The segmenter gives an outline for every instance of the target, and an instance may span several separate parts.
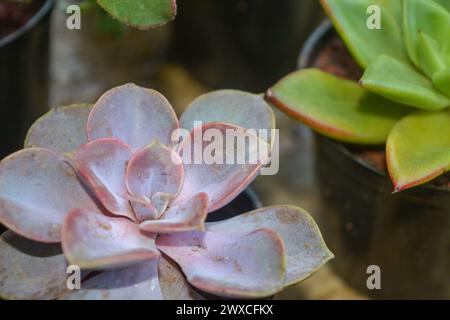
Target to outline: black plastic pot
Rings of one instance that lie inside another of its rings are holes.
[[[330,264],[339,275],[349,284],[363,293],[373,297],[389,299],[450,299],[450,189],[427,185],[418,187],[392,195],[393,187],[388,177],[360,160],[345,146],[322,136],[316,134],[316,171],[322,203],[319,225],[336,257]],[[300,68],[311,66],[316,55],[327,41],[336,35],[329,22],[320,26],[307,42],[300,57]],[[381,270],[381,290],[369,290],[366,283],[369,276],[366,269],[372,265],[378,265]]]
[[[322,13],[317,0],[190,0],[188,1],[179,1],[178,15],[175,21],[176,47],[174,51],[179,59],[185,62],[191,72],[209,86],[222,88],[226,87],[254,91],[263,92],[280,77],[295,68],[297,56],[304,40],[322,18]]]
[[[206,222],[214,222],[223,220],[231,218],[250,211],[261,208],[262,204],[256,194],[251,188],[248,188],[238,196],[226,206],[216,211],[209,213]]]
[[[48,107],[49,75],[49,39],[50,15],[54,5],[54,0],[46,0],[39,11],[22,27],[6,37],[0,39],[0,158],[22,147],[24,138],[29,127],[33,121],[47,111]]]

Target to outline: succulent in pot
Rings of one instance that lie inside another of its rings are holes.
[[[213,92],[198,98],[186,110],[179,121],[167,100],[159,92],[128,84],[108,91],[94,105],[84,104],[55,108],[34,123],[25,141],[25,148],[5,158],[0,164],[0,221],[10,229],[0,236],[0,295],[5,298],[120,299],[193,299],[201,297],[188,284],[206,293],[232,298],[256,298],[270,296],[282,289],[309,276],[333,256],[324,243],[316,224],[304,210],[290,206],[278,206],[263,208],[228,219],[205,223],[206,216],[230,202],[257,176],[264,162],[262,158],[251,164],[191,163],[185,155],[199,147],[207,148],[212,142],[204,137],[208,129],[220,134],[229,129],[237,135],[249,134],[244,128],[274,128],[274,115],[262,96],[229,90]],[[80,290],[70,291],[66,288],[66,268],[68,264],[79,266],[86,274]],[[180,126],[190,133],[180,142],[172,137]],[[223,145],[215,152],[224,155],[231,150]],[[252,150],[246,149],[246,157]],[[176,265],[182,269],[183,277]]]
[[[371,30],[366,27],[366,8],[374,1],[321,1],[356,61],[365,70],[359,84],[342,79],[315,69],[301,70],[284,78],[268,92],[269,100],[279,107],[328,137],[348,143],[363,145],[377,145],[386,143],[388,170],[397,192],[425,183],[443,174],[450,169],[450,134],[445,134],[450,125],[449,109],[450,105],[450,88],[448,84],[450,77],[450,53],[448,44],[450,37],[450,13],[436,1],[425,1],[421,0],[405,1],[397,0],[386,4],[380,3],[383,30]]]
[[[340,68],[326,67],[337,75],[309,67],[322,64],[310,56],[302,56],[302,61],[310,60],[306,68],[293,73],[282,79],[267,92],[268,100],[285,112],[309,126],[321,135],[331,139],[317,137],[318,159],[318,176],[322,191],[324,209],[321,218],[323,228],[333,243],[332,250],[342,258],[334,264],[340,273],[354,286],[368,294],[386,298],[435,298],[450,297],[450,284],[447,280],[450,255],[442,248],[434,248],[433,243],[448,242],[450,220],[448,216],[450,194],[446,173],[450,168],[450,93],[448,85],[450,66],[449,42],[450,38],[450,15],[447,1],[434,1],[413,0],[409,1],[323,0],[322,4],[353,59],[348,65],[346,57],[336,57]],[[367,267],[372,264],[380,265],[385,280],[383,290],[368,290],[365,283]],[[323,29],[312,37],[315,48],[308,47],[308,53],[323,58],[317,51],[322,42],[332,39],[332,31]],[[367,24],[367,8],[376,4],[380,11],[381,29],[368,29]],[[432,265],[433,273],[417,280],[417,272],[424,273]],[[359,71],[352,64],[360,66],[362,77],[355,78]],[[392,184],[384,177],[388,173]]]
[[[175,18],[177,7],[176,0],[145,0],[133,1],[111,0],[82,0],[81,4],[89,6],[96,1],[103,9],[120,22],[128,26],[140,29],[148,29],[161,26],[169,22]]]

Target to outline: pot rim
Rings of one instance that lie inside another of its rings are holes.
[[[310,67],[312,58],[320,43],[326,40],[326,38],[332,34],[334,30],[332,23],[329,19],[325,19],[311,34],[306,41],[300,53],[297,66],[299,70]],[[335,145],[336,149],[343,153],[345,156],[374,174],[385,179],[389,179],[386,173],[378,170],[372,166],[357,157],[347,148],[342,144],[337,141],[321,135],[323,137],[331,142]],[[416,188],[423,188],[436,191],[450,193],[450,188],[435,186],[426,184],[415,187]]]
[[[29,31],[35,27],[52,9],[54,4],[54,0],[46,0],[36,14],[32,17],[21,27],[12,33],[0,39],[0,48],[4,47],[23,36]]]

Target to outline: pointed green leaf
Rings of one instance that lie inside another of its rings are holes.
[[[140,29],[149,29],[149,28],[162,25],[172,20],[176,14],[176,4],[175,0],[97,0],[100,6],[115,18],[121,22],[129,26],[136,27]]]
[[[446,69],[446,63],[442,54],[440,50],[439,45],[435,40],[424,33],[419,31],[418,46],[418,55],[420,66],[422,71],[431,78],[435,73]]]
[[[326,0],[321,0],[322,5],[342,38],[346,44],[353,56],[361,67],[366,68],[368,64],[381,54],[386,54],[401,60],[407,61],[407,56],[403,44],[401,33],[401,27],[395,18],[399,13],[398,5],[391,4],[387,6],[387,0]],[[378,4],[380,9],[381,29],[369,29],[367,26],[367,21],[370,16],[367,9],[373,4]]]
[[[422,111],[410,115],[401,120],[392,130],[387,141],[387,160],[389,172],[392,180],[395,186],[395,190],[399,191],[422,184],[433,179],[450,170],[450,112],[446,110],[438,112],[426,112]]]
[[[402,15],[402,0],[375,0],[375,2],[386,8],[387,11],[392,14],[395,20],[397,21],[401,21]]]
[[[418,72],[412,67],[388,56],[382,55],[375,60],[366,70],[361,80],[362,86],[372,92],[378,94],[396,102],[427,110],[438,110],[450,106],[450,99],[443,95],[434,88],[430,80]]]
[[[393,125],[401,118],[408,113],[410,109],[384,99],[365,90],[354,82],[342,79],[316,69],[305,69],[291,74],[284,78],[268,91],[267,98],[276,106],[283,111],[308,125],[317,131],[332,138],[350,143],[367,144],[380,144],[384,143]]]
[[[448,96],[450,97],[450,69],[446,69],[436,73],[433,76],[433,82],[436,88],[437,88]]]
[[[448,43],[450,39],[450,13],[441,6],[434,2],[429,0],[410,0],[406,1],[403,1],[403,32],[405,44],[409,56],[416,66],[420,66],[418,49],[419,47],[419,31],[426,34],[440,44]]]

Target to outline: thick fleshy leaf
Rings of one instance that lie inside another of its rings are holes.
[[[135,151],[148,145],[154,140],[159,140],[162,144],[171,145],[171,136],[174,130],[178,128],[178,120],[174,111],[169,103],[161,94],[154,90],[140,87],[133,84],[127,84],[112,89],[105,93],[97,102],[92,110],[88,120],[87,129],[88,137],[90,141],[101,138],[116,138],[121,140],[131,147]]]
[[[430,80],[421,74],[408,64],[404,64],[399,61],[387,56],[380,56],[367,68],[361,80],[362,86],[373,93],[381,95],[388,99],[408,105],[427,110],[438,110],[450,106],[450,99],[442,94],[434,88]]]
[[[399,22],[402,21],[403,10],[402,5],[402,0],[374,0],[376,3],[382,6],[394,17],[395,21]]]
[[[403,31],[405,44],[409,56],[416,66],[420,66],[419,53],[419,31],[429,36],[439,44],[442,45],[450,42],[450,13],[444,8],[433,1],[427,0],[409,0],[407,1],[403,1]]]
[[[83,188],[75,172],[64,157],[53,151],[41,148],[29,148],[17,152],[0,161],[0,222],[17,233],[27,238],[42,242],[59,242],[61,226],[67,213],[74,208],[82,208],[94,211],[98,210],[94,202]]]
[[[164,233],[179,232],[195,230],[204,231],[204,222],[207,216],[208,198],[207,193],[200,193],[195,195],[190,199],[185,202],[181,203],[170,208],[166,211],[160,219],[156,220],[147,221],[140,224],[140,229],[147,232],[158,233]]]
[[[387,157],[388,169],[392,180],[395,186],[395,191],[399,191],[422,184],[433,179],[450,170],[450,112],[447,110],[438,112],[418,112],[408,116],[401,120],[393,129],[387,141]]]
[[[447,68],[445,60],[437,42],[423,32],[419,32],[418,43],[418,58],[421,69],[427,76],[431,78],[434,74]]]
[[[66,270],[67,264],[59,245],[55,244],[45,244],[32,241],[21,237],[10,231],[7,231],[0,235],[0,297],[4,299],[54,299],[66,290],[66,283],[67,275]]]
[[[181,126],[186,129],[192,131],[196,122],[201,122],[204,124],[211,122],[221,122],[228,123],[248,129],[256,129],[254,130],[264,129],[270,132],[271,129],[275,129],[275,117],[273,112],[269,105],[265,102],[263,96],[235,90],[219,90],[201,96],[194,100],[184,112],[180,119]]]
[[[188,283],[176,263],[171,260],[164,255],[163,254],[159,260],[159,281],[162,293],[165,300],[204,300]]]
[[[53,108],[46,114],[40,118],[31,126],[24,143],[25,148],[32,147],[41,147],[53,150],[62,153],[73,151],[87,142],[86,125],[89,114],[92,108],[92,104],[76,104],[74,105]]]
[[[125,218],[117,217],[110,217],[92,212],[74,209],[67,216],[64,223],[62,231],[62,246],[67,260],[72,264],[78,265],[80,268],[95,269],[101,269],[126,266],[140,261],[153,259],[159,256],[159,252],[154,245],[154,236],[142,233],[139,229],[138,225]]]
[[[434,2],[438,3],[440,5],[444,8],[449,12],[450,12],[450,2],[447,0],[434,0]]]
[[[173,204],[179,204],[187,200],[197,193],[205,192],[209,197],[208,212],[214,211],[226,205],[248,186],[259,173],[261,167],[268,157],[261,150],[268,150],[267,143],[244,129],[227,123],[208,123],[193,130],[190,135],[183,140],[179,147],[180,153],[184,164],[185,176],[183,188]],[[235,139],[229,138],[234,135]]]
[[[277,232],[282,238],[284,242],[286,250],[286,271],[285,286],[290,285],[298,282],[308,277],[322,266],[334,256],[327,247],[322,237],[318,227],[310,215],[305,211],[297,207],[289,206],[279,206],[267,207],[252,211],[235,217],[231,219],[206,224],[207,231],[224,233],[245,232],[249,232],[258,228],[270,228]]]
[[[84,145],[75,151],[71,157],[75,167],[80,176],[84,179],[97,198],[108,211],[115,215],[124,216],[131,219],[135,219],[134,215],[129,203],[129,198],[126,187],[125,178],[127,165],[133,154],[129,147],[119,140],[115,139],[99,139]]]
[[[69,291],[61,298],[67,300],[160,300],[163,298],[159,284],[158,277],[158,258],[152,260],[143,262],[123,268],[105,271],[90,278],[82,283],[80,290]]]
[[[158,248],[178,263],[190,283],[197,288],[206,292],[226,297],[243,298],[267,297],[277,292],[283,287],[285,266],[284,247],[282,239],[273,231],[269,229],[259,229],[254,231],[232,234],[228,233],[196,232],[178,233],[158,236],[157,241]]]
[[[97,0],[101,7],[102,7],[115,18],[126,25],[142,29],[148,29],[154,27],[163,25],[175,18],[177,8],[176,4],[176,0],[141,0],[137,1],[123,0]]]
[[[450,96],[450,67],[449,69],[443,70],[434,74],[433,77],[433,82],[436,88],[438,88],[441,92],[445,93],[449,98]]]
[[[148,220],[153,220],[159,217],[159,214],[157,210],[150,201],[144,201],[136,199],[132,199],[130,203],[133,209],[137,222],[140,222]]]
[[[268,91],[267,95],[269,100],[282,111],[303,122],[317,131],[329,137],[351,143],[366,144],[380,144],[385,142],[393,125],[409,111],[409,109],[370,93],[363,89],[355,83],[315,69],[306,69],[289,74]]]
[[[129,193],[134,197],[146,201],[154,201],[156,207],[167,206],[168,202],[178,194],[183,184],[184,172],[183,165],[181,160],[177,153],[157,142],[155,142],[150,145],[140,150],[134,154],[129,163],[127,169],[126,182]],[[167,196],[170,196],[169,200]]]
[[[374,0],[321,0],[321,3],[334,25],[355,59],[364,70],[375,58],[382,54],[387,54],[400,60],[407,61],[406,53],[403,44],[400,24],[395,20],[398,13],[398,7],[394,6],[385,6],[386,0],[372,1]],[[367,12],[368,8],[373,4],[378,4],[380,9],[381,29],[370,29],[367,25],[369,16]]]
[[[174,197],[174,195],[169,193],[159,192],[157,192],[152,196],[150,200],[152,205],[153,205],[156,210],[158,218],[163,212],[165,212],[169,205],[172,201]],[[184,176],[184,170],[183,172],[183,178]]]

